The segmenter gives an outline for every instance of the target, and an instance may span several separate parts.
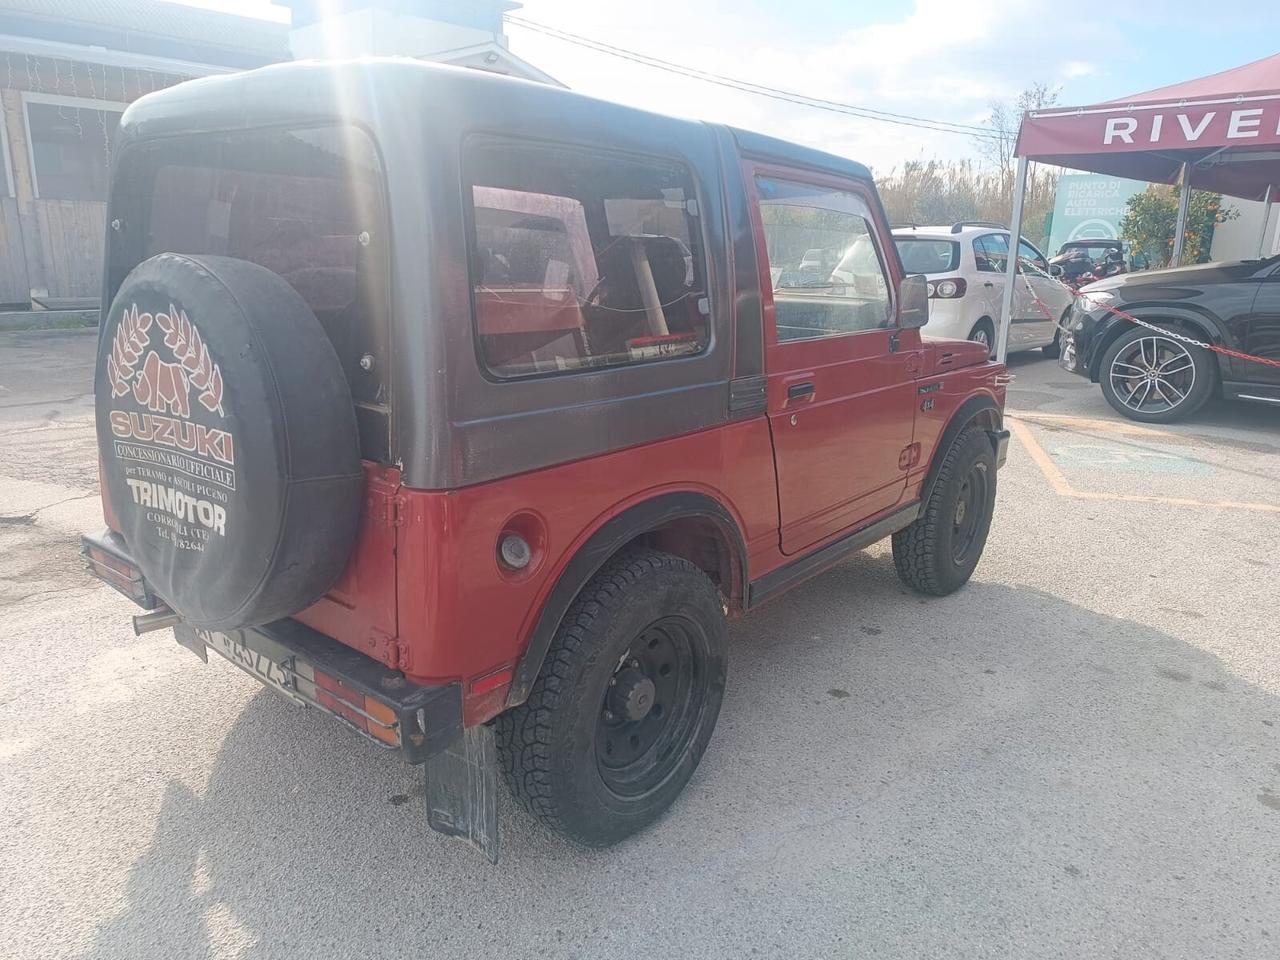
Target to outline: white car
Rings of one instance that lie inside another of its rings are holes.
[[[928,336],[974,340],[993,347],[1001,311],[1010,232],[1003,225],[983,222],[963,222],[948,226],[926,226],[894,227],[893,237],[906,274],[924,274],[928,281],[930,315],[922,332]],[[1034,264],[1033,270],[1020,267],[1008,344],[1009,352],[1040,348],[1051,358],[1059,353],[1059,323],[1065,320],[1075,294],[1050,274],[1057,272],[1038,249],[1024,238],[1019,243],[1019,259]]]

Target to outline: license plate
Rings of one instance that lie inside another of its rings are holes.
[[[194,631],[197,637],[205,644],[206,648],[215,652],[254,677],[267,686],[298,703],[306,703],[298,694],[296,689],[293,657],[275,659],[260,651],[250,648],[238,635],[199,629]]]

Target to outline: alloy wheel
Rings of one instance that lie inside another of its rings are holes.
[[[1184,402],[1195,384],[1196,373],[1194,360],[1185,346],[1170,338],[1153,335],[1136,339],[1119,352],[1112,361],[1108,374],[1113,392],[1125,407],[1144,414],[1158,414],[1172,410]]]

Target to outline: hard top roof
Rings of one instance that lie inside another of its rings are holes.
[[[500,130],[505,118],[541,113],[572,117],[576,123],[611,125],[656,133],[660,130],[691,132],[708,124],[637,109],[546,84],[470,69],[399,57],[335,61],[302,61],[277,64],[246,72],[199,79],[146,96],[131,106],[122,121],[126,136],[145,137],[227,124],[238,128],[326,116],[361,123],[378,130],[396,122],[398,112],[417,106],[429,116],[446,118],[458,128]],[[743,154],[870,181],[872,173],[866,166],[851,160],[758,133],[728,127]]]

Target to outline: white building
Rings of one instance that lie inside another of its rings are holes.
[[[279,0],[293,12],[288,42],[293,58],[345,58],[374,55],[414,57],[474,68],[559,85],[558,81],[510,52],[503,28],[503,15],[522,6],[507,0]]]
[[[106,184],[116,125],[128,104],[142,95],[199,76],[248,69],[293,58],[399,55],[423,58],[550,83],[557,81],[509,51],[501,18],[519,3],[491,0],[283,0],[293,13],[293,25],[153,0],[0,0],[0,312],[31,308],[94,308],[100,295]]]
[[[1257,256],[1259,235],[1263,237],[1262,253],[1264,257],[1280,252],[1280,196],[1272,205],[1269,219],[1264,233],[1262,223],[1265,207],[1264,203],[1223,197],[1223,207],[1236,209],[1240,215],[1235,219],[1216,226],[1211,246],[1211,259],[1215,261],[1249,259]]]

